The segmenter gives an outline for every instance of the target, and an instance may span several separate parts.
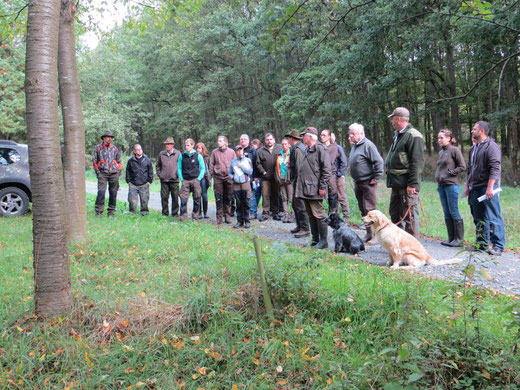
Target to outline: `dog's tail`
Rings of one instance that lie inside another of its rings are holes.
[[[441,260],[431,259],[434,260],[430,262],[430,264],[436,266],[453,264],[457,264],[463,261],[463,259],[457,258],[453,258],[451,259]]]

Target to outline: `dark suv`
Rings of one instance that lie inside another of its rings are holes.
[[[31,189],[29,172],[28,153],[28,149],[27,145],[19,144],[13,141],[4,140],[0,140],[0,216],[10,217],[24,215],[28,211],[31,198]]]

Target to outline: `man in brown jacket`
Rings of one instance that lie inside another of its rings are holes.
[[[157,158],[156,169],[157,174],[160,179],[161,187],[161,195],[162,215],[169,216],[169,198],[171,193],[172,205],[172,209],[171,213],[175,218],[178,214],[179,210],[179,190],[178,163],[180,152],[174,148],[174,141],[173,137],[167,137],[164,143],[166,149],[160,152]]]
[[[231,203],[233,195],[233,183],[229,175],[229,169],[231,162],[235,157],[235,152],[228,147],[228,139],[224,136],[219,136],[217,142],[218,147],[211,152],[209,167],[210,172],[214,182],[214,191],[216,203],[216,210],[217,224],[222,224],[223,220],[230,225],[231,222]]]
[[[309,127],[301,134],[303,138],[303,143],[306,147],[306,152],[304,158],[299,162],[298,169],[298,174],[295,191],[295,196],[302,199],[305,205],[309,218],[312,238],[311,245],[318,249],[323,249],[328,247],[328,227],[325,221],[326,217],[323,201],[327,193],[328,184],[331,174],[330,158],[328,152],[322,144],[317,142],[318,136],[317,128]]]
[[[262,206],[263,210],[262,215],[257,219],[260,221],[268,220],[272,199],[273,219],[278,220],[282,220],[279,215],[280,207],[279,203],[280,191],[280,187],[275,178],[275,168],[277,155],[279,155],[282,149],[281,145],[276,143],[273,134],[267,133],[265,137],[265,145],[260,148],[257,152],[256,163],[257,170],[259,175],[262,180]]]

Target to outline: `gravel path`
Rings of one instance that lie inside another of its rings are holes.
[[[507,251],[499,257],[493,257],[486,254],[473,255],[471,260],[476,269],[475,275],[471,282],[475,285],[507,294],[520,295],[520,255]],[[462,270],[470,260],[470,253],[466,251],[459,253],[460,248],[451,248],[440,245],[440,241],[427,238],[420,238],[419,240],[433,257],[439,260],[457,257],[465,260],[461,264],[440,266],[424,266],[414,272],[436,278],[456,281],[464,278]],[[308,238],[296,239],[289,231],[296,225],[283,223],[271,219],[262,223],[256,220],[251,221],[251,228],[247,231],[271,240],[277,240],[297,245],[302,245],[308,242]],[[385,266],[388,260],[388,253],[374,240],[367,245],[366,251],[355,257],[378,266]],[[160,194],[152,192],[150,197],[149,208],[161,211]],[[206,223],[215,223],[215,204],[210,201],[209,206],[210,219],[202,220]],[[127,202],[128,194],[127,188],[120,188],[117,200]],[[93,194],[97,193],[97,183],[86,181],[87,192]],[[332,232],[329,228],[329,248],[333,248]],[[365,230],[354,229],[363,238]],[[483,271],[490,276],[491,280],[483,276],[479,271]],[[190,200],[189,211],[192,208]]]

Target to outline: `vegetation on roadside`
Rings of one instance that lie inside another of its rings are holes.
[[[491,388],[512,389],[520,386],[520,363],[516,354],[519,337],[520,316],[517,299],[454,284],[372,266],[325,251],[308,250],[276,242],[263,242],[263,251],[276,317],[274,322],[266,320],[251,235],[204,223],[177,223],[154,212],[146,217],[118,213],[116,219],[92,218],[92,197],[89,197],[89,240],[85,246],[71,248],[70,258],[75,305],[72,313],[62,318],[44,320],[33,316],[31,229],[29,218],[5,219],[0,227],[3,275],[0,284],[0,386],[4,388],[184,388],[188,389],[293,388]]]

